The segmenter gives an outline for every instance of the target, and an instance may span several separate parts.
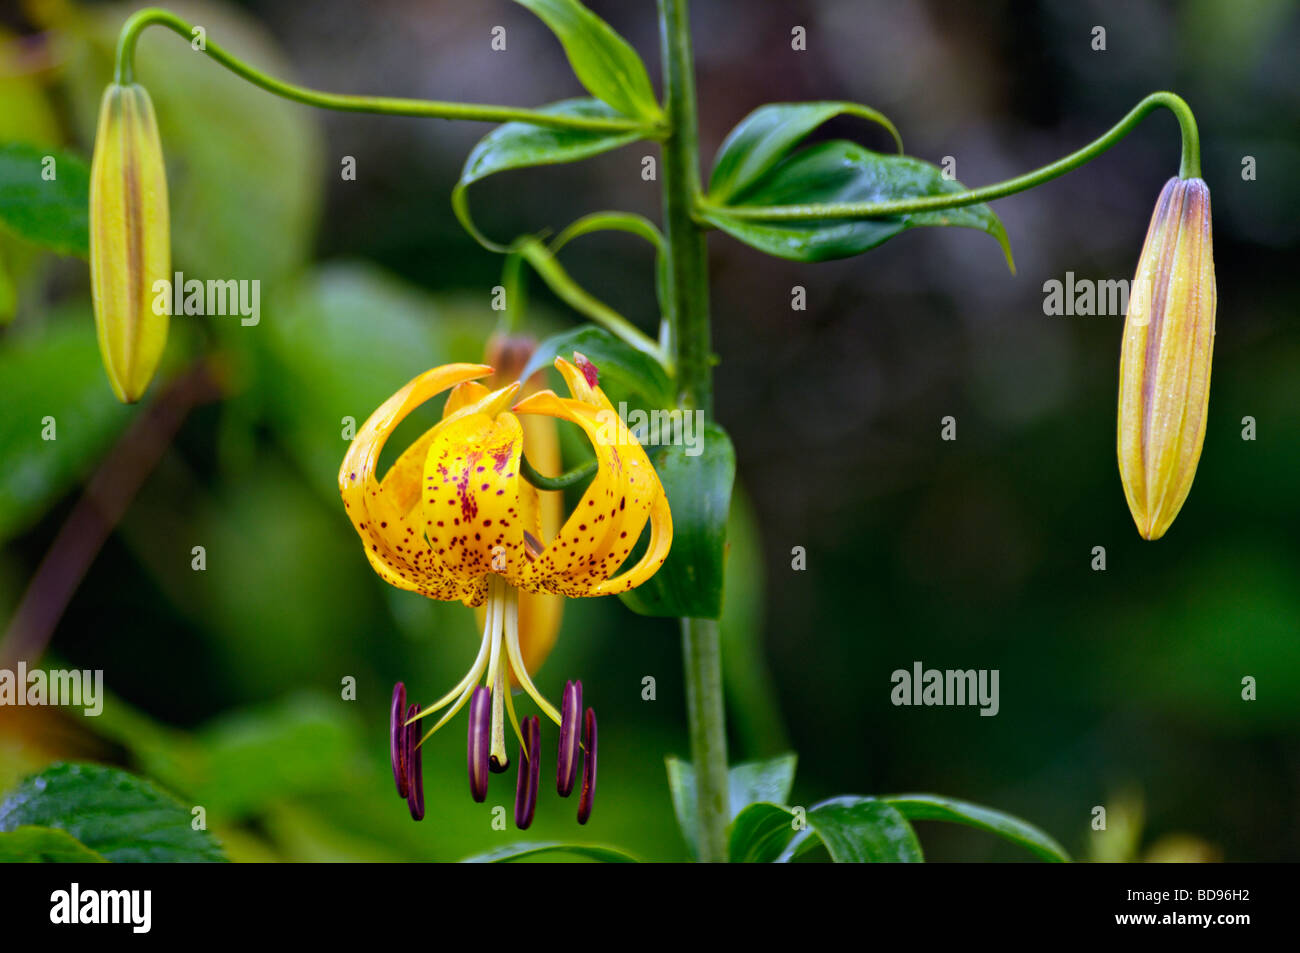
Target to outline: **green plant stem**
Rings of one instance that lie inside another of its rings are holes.
[[[610,132],[639,130],[653,136],[658,128],[634,119],[607,119],[551,114],[532,109],[494,105],[338,94],[323,92],[280,81],[263,73],[234,56],[212,40],[205,38],[204,53],[249,82],[275,95],[308,105],[333,110],[405,116],[492,122],[520,121],[548,127]],[[146,8],[135,13],[124,24],[118,42],[114,82],[125,84],[134,82],[134,52],[139,35],[149,26],[163,26],[188,39],[192,39],[194,27],[183,19],[162,8]]]
[[[592,476],[598,470],[598,461],[593,459],[577,466],[556,477],[548,477],[537,471],[526,457],[521,457],[521,473],[528,482],[538,489],[550,491],[565,489],[582,481]]]
[[[876,202],[814,204],[771,206],[723,206],[700,199],[699,210],[725,214],[730,218],[769,221],[841,219],[882,217],[953,208],[990,201],[1035,187],[1065,174],[1095,158],[1115,145],[1126,136],[1149,114],[1159,108],[1167,108],[1178,118],[1182,136],[1182,150],[1179,177],[1184,178],[1200,177],[1200,154],[1198,133],[1194,116],[1184,100],[1171,92],[1157,92],[1146,97],[1104,135],[1081,149],[1030,173],[976,189],[929,196]]]
[[[665,342],[674,358],[679,404],[683,408],[712,412],[712,357],[710,341],[706,235],[692,215],[700,189],[698,143],[693,64],[687,0],[658,0],[668,135],[664,141],[662,168],[666,254]],[[729,816],[728,773],[719,627],[714,620],[685,618],[681,620],[691,754],[695,769],[699,859],[704,862],[726,861]]]
[[[664,248],[664,239],[656,226],[649,219],[635,213],[606,211],[587,214],[569,225],[552,240],[549,246],[550,253],[556,254],[573,239],[600,231],[621,231],[639,236],[654,246],[657,253],[662,255]]]
[[[658,343],[642,332],[624,317],[581,287],[572,279],[551,252],[536,238],[528,237],[515,244],[514,250],[527,261],[553,292],[572,307],[632,346],[652,356],[666,367],[670,367],[670,361]]]
[[[655,279],[656,297],[662,314],[666,306],[668,283],[665,237],[654,224],[643,216],[633,213],[605,211],[589,214],[575,221],[561,232],[549,245],[549,251],[554,255],[575,238],[600,231],[621,231],[636,235],[650,243],[655,248]],[[671,366],[671,356],[665,343],[661,338],[659,347],[664,359],[665,366]],[[661,328],[667,328],[667,322],[663,322]]]
[[[698,859],[702,862],[723,862],[727,860],[727,835],[730,822],[728,765],[719,624],[716,620],[683,618],[681,622],[684,667],[686,672],[687,706],[692,762],[695,767]]]
[[[675,355],[679,402],[683,409],[701,409],[709,416],[712,411],[712,356],[710,338],[706,235],[692,213],[700,192],[700,182],[694,76],[686,0],[659,0],[659,5],[668,133],[663,145],[662,166],[668,295],[664,313],[670,329],[670,352]]]

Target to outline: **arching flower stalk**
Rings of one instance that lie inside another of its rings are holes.
[[[578,822],[589,818],[596,784],[596,722],[593,709],[583,710],[581,682],[568,682],[559,709],[540,693],[530,675],[542,659],[526,660],[520,617],[520,597],[552,595],[587,597],[627,591],[651,577],[664,562],[672,542],[672,519],[660,482],[642,447],[628,431],[597,384],[596,368],[578,354],[574,362],[555,361],[572,395],[565,399],[546,389],[517,401],[519,382],[491,390],[476,380],[495,373],[489,365],[453,364],[437,367],[414,379],[376,410],[357,434],[340,468],[339,490],[373,569],[389,584],[433,598],[484,608],[480,650],[466,675],[440,699],[426,707],[407,706],[403,684],[395,687],[392,714],[392,751],[395,781],[417,820],[423,813],[418,750],[423,742],[469,704],[467,759],[471,794],[476,801],[485,800],[490,772],[508,768],[504,721],[509,720],[521,745],[515,821],[521,829],[531,825],[540,777],[538,717],[518,718],[509,684],[517,683],[560,730],[556,790],[566,797],[575,785],[579,756],[584,760]],[[582,428],[592,445],[598,467],[578,506],[553,535],[543,527],[539,491],[521,475],[525,438],[519,415],[567,420]],[[450,388],[442,420],[407,448],[380,481],[375,472],[379,455],[393,429],[416,407]],[[631,553],[648,521],[651,530],[644,554],[626,571],[614,575]],[[442,712],[433,726],[417,738],[421,720]]]

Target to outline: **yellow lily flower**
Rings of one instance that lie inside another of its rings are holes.
[[[1149,541],[1162,537],[1178,514],[1190,490],[1200,456],[1206,428],[1217,297],[1212,248],[1210,194],[1204,180],[1172,178],[1164,186],[1152,218],[1139,262],[1126,318],[1121,355],[1117,446],[1120,472],[1128,504],[1140,534]]]
[[[538,786],[538,718],[518,720],[506,681],[511,676],[561,730],[556,787],[564,797],[573,789],[579,753],[585,753],[579,822],[588,819],[595,782],[596,726],[593,710],[582,711],[581,682],[568,682],[559,711],[534,686],[520,644],[520,593],[587,597],[627,591],[651,577],[665,561],[672,541],[672,519],[661,484],[643,448],[629,432],[597,383],[596,368],[577,354],[574,362],[555,361],[572,397],[562,398],[547,389],[515,402],[520,383],[492,390],[476,381],[495,373],[489,365],[455,364],[439,366],[415,378],[373,413],[353,441],[338,473],[341,496],[373,569],[388,583],[429,597],[486,609],[481,649],[466,676],[440,700],[422,709],[406,705],[404,685],[394,687],[391,741],[395,781],[417,819],[423,814],[418,747],[469,702],[468,763],[472,797],[485,799],[489,771],[506,770],[503,707],[521,742],[515,821],[522,829],[531,824]],[[578,424],[591,442],[599,466],[577,507],[553,536],[543,528],[538,490],[520,474],[525,435],[518,415],[550,417]],[[380,481],[375,466],[389,434],[414,408],[450,389],[442,420],[408,447]],[[616,575],[648,523],[651,531],[646,551],[630,568]],[[416,741],[421,719],[446,708],[436,725]]]
[[[113,390],[121,402],[136,402],[148,387],[162,355],[168,332],[168,314],[154,311],[154,282],[170,279],[170,245],[167,182],[155,114],[148,92],[139,84],[111,84],[102,98],[91,168],[89,244],[92,298],[101,355]]]

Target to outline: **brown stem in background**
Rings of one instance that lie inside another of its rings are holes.
[[[10,667],[20,659],[35,661],[46,648],[59,621],[96,556],[193,408],[221,397],[223,392],[210,364],[201,360],[170,381],[136,419],[103,460],[60,530],[28,586],[0,644],[0,666]]]

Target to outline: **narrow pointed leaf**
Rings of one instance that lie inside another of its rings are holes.
[[[509,845],[465,858],[462,863],[506,863],[533,858],[538,858],[553,854],[570,855],[607,863],[638,863],[637,858],[617,848],[600,845],[570,844],[555,842],[546,843],[529,843]]]
[[[808,811],[808,823],[825,846],[833,861],[838,863],[887,862],[922,862],[924,858],[919,842],[910,824],[896,808],[875,799],[850,796],[832,799],[815,806]]]
[[[582,160],[633,142],[641,137],[637,131],[609,132],[545,127],[523,122],[510,122],[497,127],[477,143],[466,159],[460,179],[452,193],[453,209],[464,227],[483,244],[496,247],[479,233],[469,214],[467,190],[470,185],[498,172],[535,166],[565,163]],[[552,114],[593,118],[618,118],[618,113],[609,105],[594,99],[581,98],[561,101],[544,106],[540,111]]]
[[[750,113],[730,132],[718,151],[709,184],[709,198],[715,202],[732,202],[742,197],[744,192],[787,155],[817,127],[840,115],[855,115],[878,123],[887,129],[902,150],[901,140],[891,122],[880,113],[868,107],[848,102],[826,101],[820,102],[774,103],[762,106]]]
[[[788,803],[797,767],[797,754],[788,753],[770,759],[740,763],[732,766],[729,773],[729,793],[732,815],[736,816],[751,804],[762,802],[783,805]]]
[[[718,425],[709,422],[700,427],[692,411],[680,411],[681,443],[676,442],[677,423],[673,423],[674,442],[651,452],[650,457],[664,489],[673,515],[673,546],[665,563],[653,577],[636,589],[620,595],[626,605],[642,615],[717,619],[722,612],[726,530],[735,471],[735,453],[729,437]],[[632,420],[628,426],[636,433]]]
[[[911,157],[883,155],[842,139],[810,146],[781,161],[728,206],[739,207],[881,202],[912,197],[937,195],[965,190],[959,182],[944,178],[939,167]],[[876,218],[840,218],[803,221],[762,221],[728,215],[726,207],[707,206],[702,213],[709,222],[741,241],[775,257],[808,262],[828,260],[858,255],[915,226],[956,226],[978,229],[994,237],[1002,248],[1009,266],[1014,268],[1005,227],[985,203],[957,208]]]
[[[1070,857],[1061,845],[1040,829],[1018,818],[996,810],[960,800],[929,794],[904,794],[879,798],[893,807],[909,820],[927,820],[953,822],[970,826],[995,834],[1023,847],[1044,860],[1069,863]]]
[[[665,763],[668,777],[670,793],[678,825],[691,857],[698,857],[698,824],[696,808],[695,773],[691,762],[672,756],[666,756]]]
[[[733,821],[751,805],[758,802],[783,803],[788,799],[797,763],[797,756],[791,752],[768,760],[738,763],[729,769],[729,812]],[[692,857],[697,854],[697,822],[695,794],[695,772],[691,762],[669,755],[665,760],[672,800],[677,821]]]
[[[644,63],[634,49],[602,19],[576,0],[515,0],[544,21],[561,42],[575,75],[590,93],[626,116],[657,120],[661,115]]]
[[[733,863],[770,863],[775,862],[798,832],[795,827],[795,817],[789,809],[772,804],[759,802],[748,805],[732,822],[729,835],[729,861]]]

